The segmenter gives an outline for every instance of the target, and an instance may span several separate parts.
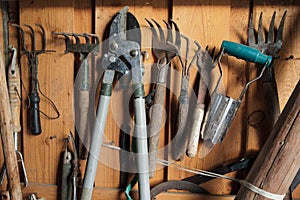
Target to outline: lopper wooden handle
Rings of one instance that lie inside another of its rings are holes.
[[[20,84],[20,70],[18,66],[19,65],[15,65],[15,69],[13,71],[10,67],[8,70],[8,88],[10,103],[11,110],[12,116],[12,126],[13,132],[19,132],[21,131],[20,116],[21,105],[20,94],[21,89]]]

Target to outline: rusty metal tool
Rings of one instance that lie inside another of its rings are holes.
[[[108,51],[103,55],[102,66],[105,70],[102,82],[99,103],[93,131],[93,135],[85,174],[81,197],[81,200],[90,200],[92,197],[92,193],[101,147],[111,95],[112,93],[112,85],[115,73],[117,71],[123,74],[131,73],[133,90],[134,92],[133,96],[135,127],[134,131],[137,142],[137,150],[138,156],[137,160],[138,176],[139,196],[141,200],[150,200],[150,187],[148,169],[148,152],[147,137],[146,120],[144,94],[143,75],[144,70],[142,65],[141,44],[141,34],[138,22],[134,15],[128,12],[129,7],[124,7],[113,19],[110,26],[108,44]]]
[[[200,131],[204,117],[205,107],[205,101],[207,90],[208,85],[210,81],[210,74],[211,70],[215,67],[215,64],[213,58],[215,48],[214,47],[210,55],[208,51],[208,47],[205,48],[207,49],[201,49],[201,47],[199,43],[195,41],[195,43],[201,51],[199,55],[197,57],[197,64],[198,72],[200,73],[200,77],[198,93],[197,101],[196,106],[193,113],[193,120],[192,125],[191,132],[188,139],[187,154],[189,157],[193,157],[196,155],[198,147],[200,135]]]
[[[20,36],[22,51],[28,58],[28,62],[29,74],[31,78],[30,83],[30,89],[31,91],[29,97],[30,102],[29,113],[29,118],[30,132],[34,135],[39,135],[42,131],[40,119],[40,113],[50,119],[55,119],[59,118],[59,112],[54,103],[47,97],[42,93],[39,87],[38,76],[38,55],[46,53],[56,52],[53,50],[46,50],[46,35],[45,30],[41,24],[36,24],[36,26],[40,28],[42,36],[42,48],[38,50],[36,47],[36,38],[34,28],[27,24],[24,24],[25,27],[29,28],[31,35],[31,42],[32,46],[31,50],[27,49],[25,42],[25,38],[24,31],[20,25],[14,24],[10,25],[17,27],[20,33]],[[47,99],[55,111],[58,116],[51,117],[42,112],[39,107],[40,100],[39,93]]]
[[[173,35],[171,25],[165,21],[164,22],[167,26],[167,37],[166,39],[162,28],[159,23],[152,19],[152,20],[156,25],[160,34],[159,38],[154,26],[150,21],[146,19],[149,25],[152,32],[152,49],[153,53],[157,59],[156,64],[158,71],[157,77],[155,85],[155,91],[154,102],[152,106],[149,134],[149,176],[153,177],[155,172],[157,152],[158,150],[159,137],[162,123],[162,118],[165,98],[166,86],[166,82],[171,61],[174,57],[178,55],[180,47],[181,41],[179,28],[175,22],[171,20],[171,21],[175,28],[175,41],[173,44]]]
[[[70,182],[69,178],[72,170],[72,165],[71,163],[72,159],[72,155],[68,148],[68,144],[70,140],[69,137],[68,138],[64,138],[65,149],[63,153],[62,171],[62,175],[60,183],[61,183],[61,190],[60,199],[63,200],[71,200],[71,193],[69,188],[71,188]]]
[[[248,31],[248,46],[258,49],[261,52],[267,55],[271,55],[275,59],[279,57],[279,53],[282,47],[283,41],[282,41],[284,25],[285,20],[287,11],[284,12],[280,22],[279,27],[275,30],[275,22],[276,12],[274,11],[265,39],[264,38],[262,18],[262,11],[260,14],[257,33],[257,41],[256,39],[253,22],[253,14],[251,13],[249,22]],[[277,86],[274,75],[274,64],[269,68],[267,70],[264,74],[262,78],[263,82],[263,94],[265,97],[265,99],[268,99],[267,104],[266,104],[269,115],[268,119],[273,124],[270,124],[271,128],[273,126],[280,114],[279,101],[278,97]]]
[[[217,57],[218,67],[220,71],[220,75],[217,84],[213,90],[211,97],[211,102],[208,111],[204,129],[201,133],[202,138],[204,141],[206,146],[211,147],[218,142],[222,142],[223,138],[224,138],[227,131],[237,112],[243,98],[243,97],[251,84],[261,78],[266,68],[270,67],[273,59],[272,56],[268,56],[262,53],[258,50],[244,45],[228,41],[223,41],[221,46],[221,50]],[[263,65],[263,67],[259,75],[255,78],[247,83],[246,84],[240,95],[237,99],[232,98],[225,95],[219,91],[219,87],[222,80],[222,72],[221,59],[225,53],[227,54],[246,61],[251,62],[257,63]]]
[[[90,96],[89,92],[90,88],[90,80],[89,75],[90,77],[89,61],[88,56],[91,52],[92,57],[99,52],[99,38],[94,34],[89,34],[85,33],[81,34],[76,33],[56,32],[52,33],[56,35],[62,35],[65,39],[66,47],[65,54],[70,52],[75,54],[75,58],[78,57],[79,61],[74,63],[78,65],[77,79],[76,84],[78,92],[78,96],[76,96],[75,101],[77,100],[79,101],[74,103],[76,103],[76,107],[79,107],[79,112],[77,118],[79,122],[77,129],[79,138],[79,155],[81,159],[87,159],[88,153],[87,149],[89,148],[91,134],[89,133],[88,122],[89,111],[90,109],[89,102]],[[85,39],[85,43],[80,42],[80,37],[82,37]],[[75,37],[75,43],[72,42],[70,37]]]
[[[178,118],[177,131],[176,135],[174,139],[173,152],[173,158],[176,160],[182,160],[184,157],[185,153],[187,149],[188,140],[188,135],[186,126],[187,124],[189,106],[189,102],[188,91],[189,87],[190,69],[193,63],[197,57],[200,53],[200,48],[195,52],[193,57],[189,64],[188,63],[188,58],[190,49],[190,45],[189,40],[186,36],[182,35],[181,36],[182,38],[186,40],[186,50],[185,61],[184,63],[181,56],[179,56],[182,68],[181,87],[180,95],[178,99],[179,104],[178,109]]]

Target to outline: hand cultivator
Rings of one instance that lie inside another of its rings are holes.
[[[155,90],[154,103],[152,109],[150,124],[149,143],[149,167],[150,177],[154,176],[157,154],[159,140],[159,136],[162,123],[162,117],[164,105],[165,97],[166,85],[166,81],[171,60],[178,55],[181,43],[180,32],[178,27],[175,22],[171,21],[175,28],[175,42],[173,45],[173,35],[172,30],[170,24],[164,21],[167,26],[168,32],[166,40],[162,27],[154,19],[153,21],[156,25],[160,34],[159,38],[154,26],[150,21],[146,19],[146,20],[150,26],[152,33],[152,47],[153,53],[157,59],[156,64],[158,72]]]
[[[39,50],[36,49],[36,41],[35,32],[33,28],[28,24],[23,25],[30,29],[32,40],[32,49],[30,50],[26,48],[24,31],[21,26],[15,24],[11,24],[19,29],[21,36],[21,42],[22,52],[26,55],[28,59],[28,63],[29,73],[31,79],[30,86],[31,91],[29,97],[30,101],[29,114],[30,128],[30,132],[34,135],[38,135],[42,132],[40,120],[40,112],[45,116],[50,119],[56,119],[59,117],[59,113],[54,103],[47,97],[42,93],[39,87],[38,74],[38,55],[46,53],[56,52],[53,50],[46,50],[46,34],[44,29],[42,25],[36,24],[41,30],[42,34],[42,48]],[[40,110],[39,105],[40,101],[39,92],[48,100],[57,114],[57,116],[53,117],[48,116]]]
[[[77,79],[76,83],[78,91],[78,96],[74,99],[79,101],[75,103],[79,108],[79,116],[76,116],[79,122],[79,127],[77,127],[79,138],[80,143],[79,144],[79,154],[81,159],[87,159],[88,153],[86,149],[88,149],[91,140],[89,131],[88,126],[88,119],[90,108],[89,104],[90,94],[89,96],[90,84],[89,61],[87,57],[89,53],[96,54],[98,51],[99,39],[96,35],[83,33],[83,34],[74,33],[56,32],[52,34],[61,35],[65,37],[66,48],[65,53],[69,53],[69,52],[73,53],[78,56],[79,60],[78,68],[79,70],[77,74]],[[80,37],[82,37],[85,39],[85,43],[80,42]],[[75,43],[73,44],[70,37],[75,37]]]

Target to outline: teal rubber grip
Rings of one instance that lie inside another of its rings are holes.
[[[241,44],[224,40],[222,43],[221,48],[225,49],[224,50],[224,53],[226,53],[237,58],[242,59],[249,62],[252,62],[264,65],[267,67],[269,67],[271,66],[272,58],[273,60],[272,56],[266,55],[262,53],[257,49]]]

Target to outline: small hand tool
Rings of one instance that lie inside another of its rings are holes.
[[[38,135],[42,132],[40,120],[40,113],[41,113],[50,119],[56,119],[59,117],[59,113],[54,103],[40,91],[39,87],[38,76],[38,55],[46,53],[55,52],[54,50],[46,50],[46,34],[44,29],[42,25],[36,24],[41,30],[42,36],[42,48],[39,50],[36,49],[36,41],[35,32],[33,28],[29,25],[23,24],[30,29],[32,40],[32,49],[30,50],[27,49],[25,43],[25,38],[23,29],[19,25],[15,24],[11,24],[19,29],[20,33],[22,52],[27,55],[28,60],[29,74],[31,78],[30,86],[31,88],[31,92],[29,96],[30,101],[29,114],[30,128],[30,132],[34,135]],[[40,110],[39,105],[40,101],[39,92],[48,100],[57,114],[57,116],[53,117],[48,116]]]
[[[188,139],[187,154],[189,157],[193,157],[196,155],[198,147],[200,135],[201,126],[204,118],[205,106],[205,101],[207,90],[208,85],[210,81],[210,74],[211,70],[215,67],[215,64],[213,59],[214,51],[214,47],[210,56],[207,47],[205,50],[201,50],[201,52],[197,57],[197,62],[198,72],[200,73],[200,77],[198,93],[197,101],[196,106],[194,110],[193,116],[193,120],[191,132]],[[201,48],[200,43],[196,42],[195,43],[200,50]]]
[[[258,50],[244,45],[228,41],[223,41],[221,46],[221,50],[217,57],[218,66],[220,73],[218,81],[211,95],[211,101],[210,106],[208,110],[208,116],[205,122],[205,126],[201,134],[202,138],[207,146],[211,147],[218,142],[222,142],[223,139],[227,131],[237,112],[243,98],[247,90],[251,84],[261,78],[266,68],[270,67],[273,58],[262,53]],[[247,83],[246,84],[239,97],[237,100],[226,96],[219,91],[219,87],[222,80],[222,68],[220,60],[225,53],[233,56],[237,58],[256,63],[263,65],[263,67],[258,77],[255,78]]]
[[[285,19],[286,17],[287,11],[285,11],[281,19],[279,27],[276,30],[274,25],[275,23],[276,12],[274,12],[265,38],[263,37],[264,33],[262,25],[262,11],[259,18],[257,34],[257,42],[256,42],[253,23],[253,14],[251,13],[249,22],[248,31],[248,46],[258,49],[262,53],[267,55],[271,55],[275,59],[279,57],[279,51],[281,50],[283,42],[282,39]],[[267,122],[270,122],[270,124],[265,124],[266,127],[272,128],[280,114],[280,111],[277,86],[274,74],[274,64],[269,68],[267,70],[264,74],[262,78],[263,82],[263,91],[264,99],[267,99],[267,103],[265,104],[265,108],[268,112],[269,117]],[[276,37],[274,36],[276,33]]]
[[[111,23],[108,42],[108,52],[103,56],[102,65],[105,69],[104,76],[102,82],[99,102],[93,134],[84,180],[82,191],[81,200],[90,200],[92,196],[92,192],[101,148],[102,141],[112,90],[112,84],[114,79],[115,71],[125,74],[131,72],[132,82],[134,94],[133,94],[135,126],[134,134],[137,139],[137,152],[139,155],[137,159],[138,176],[139,194],[141,200],[150,200],[150,189],[148,169],[148,152],[147,137],[146,120],[144,94],[144,86],[142,81],[143,77],[143,71],[140,46],[141,42],[141,34],[137,20],[134,15],[128,12],[129,7],[124,7],[113,19]]]
[[[63,162],[62,171],[61,188],[61,192],[60,199],[63,200],[71,200],[71,189],[69,188],[73,187],[70,185],[70,177],[72,169],[72,165],[71,163],[72,159],[72,155],[70,151],[68,149],[68,144],[70,140],[69,137],[68,138],[64,138],[65,148],[65,150],[63,154]]]
[[[24,162],[22,154],[18,149],[18,134],[21,130],[20,118],[21,104],[21,100],[20,93],[21,95],[20,73],[20,69],[18,65],[17,64],[17,50],[13,47],[9,47],[9,49],[12,53],[12,59],[10,64],[8,68],[8,88],[10,104],[11,109],[12,113],[12,127],[13,131],[14,143],[16,153],[18,162],[22,163],[21,164],[21,168],[24,176],[24,186],[27,187],[28,185],[28,180]],[[1,185],[3,181],[6,174],[6,165],[4,165],[1,171],[0,176],[0,183]]]
[[[190,63],[188,65],[188,59],[190,48],[189,40],[186,36],[182,35],[181,36],[182,38],[186,40],[186,52],[185,63],[183,63],[181,56],[179,56],[182,68],[181,87],[180,95],[178,99],[179,104],[178,109],[178,118],[177,131],[176,135],[174,139],[173,154],[173,158],[176,160],[182,160],[184,157],[185,153],[187,149],[188,135],[186,126],[187,124],[189,105],[188,91],[189,87],[190,69],[192,65],[192,64],[200,53],[200,48],[196,51]]]
[[[89,148],[90,140],[90,135],[88,127],[89,99],[90,99],[89,90],[90,90],[89,65],[88,54],[93,53],[90,55],[94,55],[99,52],[99,48],[97,48],[99,44],[99,38],[94,34],[89,34],[85,33],[81,34],[76,33],[54,32],[52,34],[61,35],[65,37],[66,48],[65,53],[69,53],[70,52],[75,54],[75,57],[78,57],[79,61],[74,63],[78,65],[77,68],[79,69],[77,73],[77,77],[78,77],[76,82],[79,83],[78,88],[78,96],[74,99],[79,101],[74,103],[79,106],[79,112],[77,117],[80,123],[77,128],[79,137],[79,154],[81,159],[87,159],[88,154],[87,149]],[[80,42],[80,37],[84,37],[85,43]],[[75,43],[73,44],[70,37],[75,37]]]
[[[159,39],[157,33],[153,25],[150,21],[146,19],[146,20],[150,26],[152,33],[152,47],[153,53],[157,59],[156,64],[158,70],[157,81],[156,79],[155,90],[154,103],[152,106],[152,110],[150,123],[149,144],[149,172],[150,178],[154,176],[156,161],[159,139],[160,131],[162,123],[162,119],[164,103],[165,99],[166,83],[170,63],[173,58],[179,54],[179,52],[181,41],[179,28],[175,22],[171,21],[175,28],[175,42],[173,45],[173,36],[171,26],[170,24],[164,21],[167,26],[168,32],[166,40],[162,28],[159,23],[152,19],[158,28],[160,35]]]

